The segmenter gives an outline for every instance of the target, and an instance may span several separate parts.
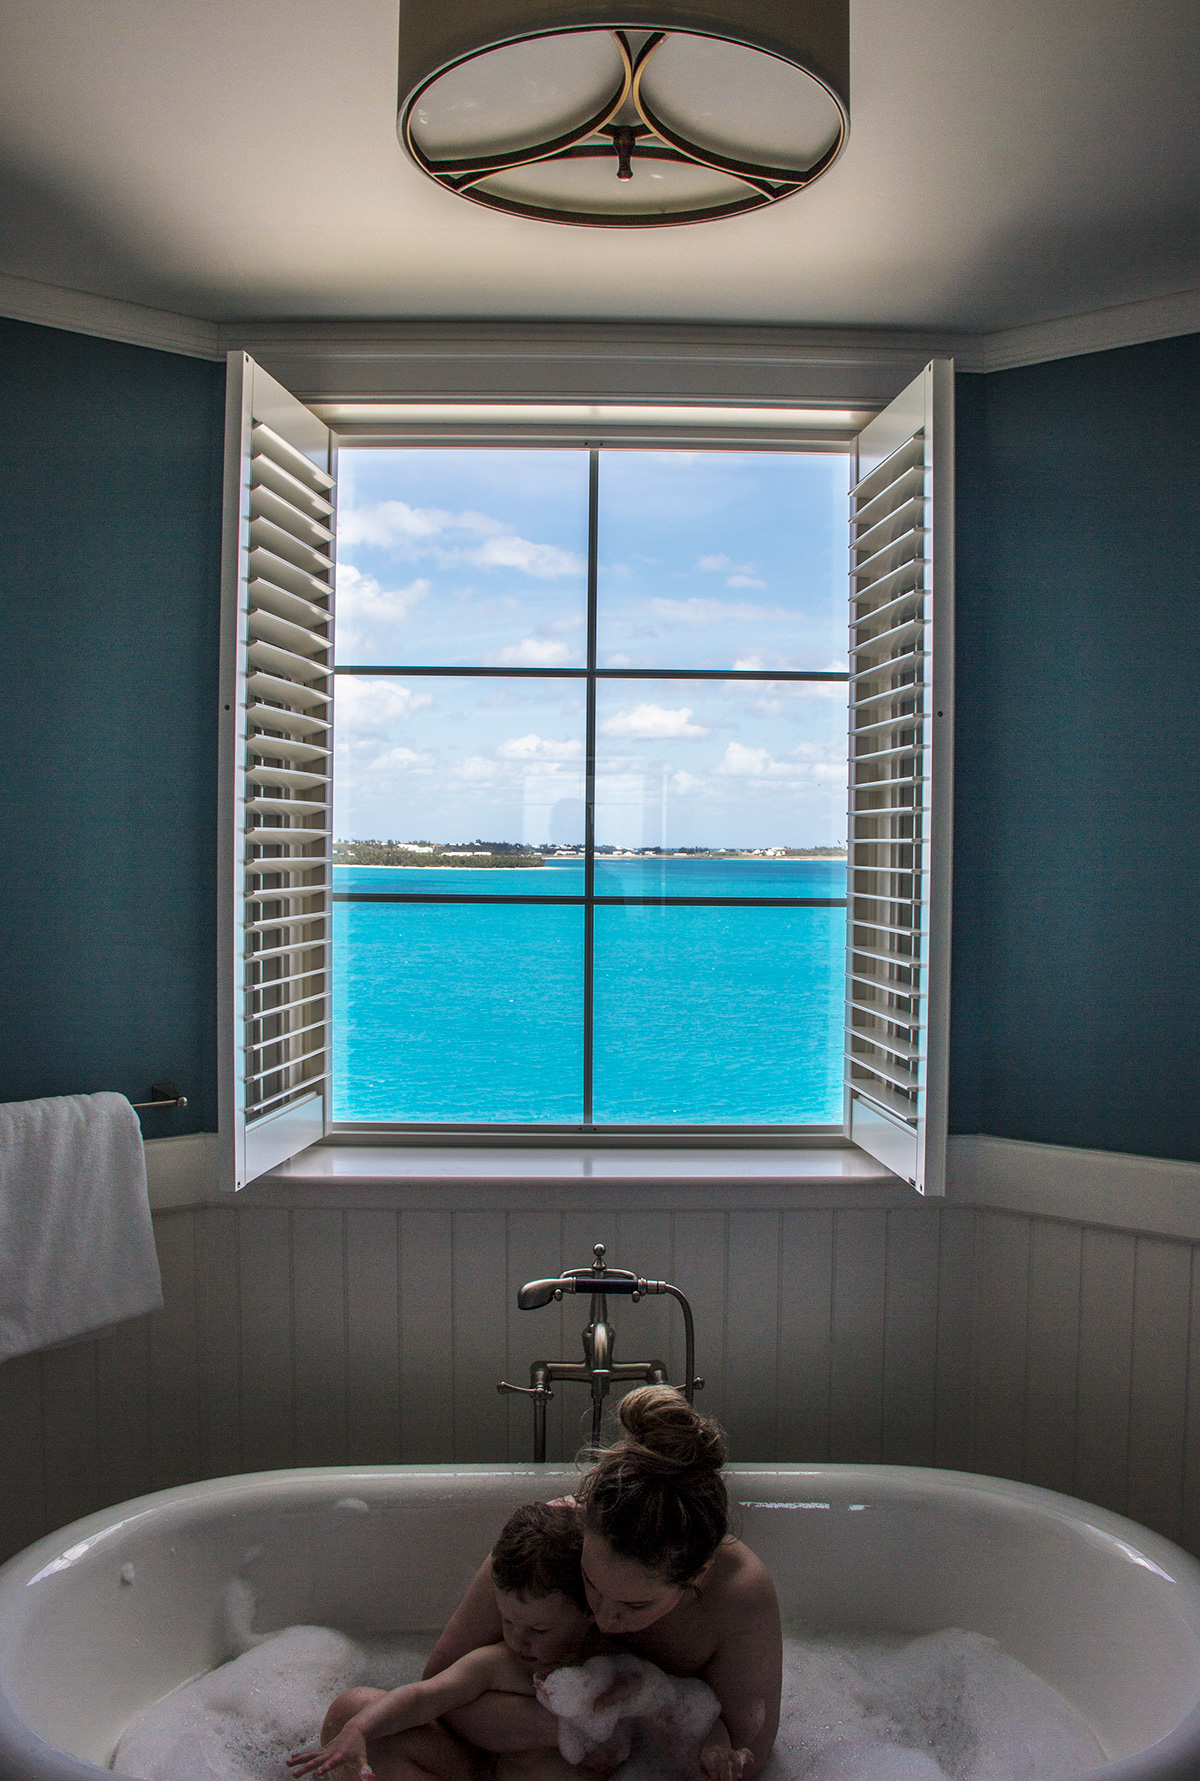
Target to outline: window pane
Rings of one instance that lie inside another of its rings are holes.
[[[805,682],[603,681],[597,686],[596,836],[597,840],[596,894],[621,894],[633,870],[627,856],[640,850],[844,850],[846,830],[846,685]],[[770,889],[771,867],[762,862],[752,871],[743,860],[719,873],[722,888],[695,893],[715,895],[843,894]],[[638,868],[648,884],[644,894],[660,894],[648,882],[658,868]],[[731,872],[746,884],[744,890],[727,883]]]
[[[367,904],[336,904],[334,927],[334,1118],[412,1122],[579,1122],[582,1117],[582,1025],[583,911],[577,908]]]
[[[342,451],[338,517],[337,654],[340,662],[415,665],[584,666],[586,627],[588,456],[585,451],[362,449]]]
[[[834,1124],[842,1117],[841,1039],[844,1011],[845,913],[842,909],[599,908],[595,912],[594,1116],[597,1123],[740,1124]]]
[[[520,895],[573,893],[574,885],[550,884],[540,847],[581,848],[583,838],[585,700],[581,682],[540,680],[376,677],[340,675],[335,683],[335,825],[338,858],[406,865],[415,890],[445,890],[432,877],[455,873],[454,890]],[[417,844],[402,857],[357,849],[348,854],[346,844],[370,841]],[[489,852],[447,859],[441,849],[460,850],[478,842]]]
[[[842,455],[754,452],[735,453],[611,451],[600,455],[598,667],[837,669],[846,667],[847,459]]]

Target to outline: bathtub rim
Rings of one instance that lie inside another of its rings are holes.
[[[39,1539],[0,1566],[0,1660],[3,1664],[6,1626],[16,1627],[37,1605],[23,1592],[46,1576],[68,1569],[108,1537],[173,1510],[261,1505],[282,1496],[310,1497],[335,1484],[347,1496],[355,1483],[379,1486],[398,1480],[438,1482],[519,1477],[568,1483],[581,1475],[573,1464],[560,1462],[462,1463],[346,1465],[241,1473],[169,1487],[96,1511]],[[1116,1512],[1044,1487],[987,1475],[927,1467],[837,1462],[790,1463],[766,1460],[725,1467],[735,1509],[741,1496],[737,1480],[813,1478],[825,1488],[854,1487],[864,1496],[871,1481],[901,1492],[908,1503],[944,1499],[1008,1504],[1087,1532],[1122,1548],[1129,1562],[1147,1564],[1170,1582],[1188,1588],[1193,1622],[1200,1638],[1200,1562],[1175,1543]],[[5,1757],[24,1765],[11,1771],[23,1781],[99,1781],[113,1773],[47,1742],[20,1717],[8,1697],[0,1674],[0,1774],[6,1774]],[[1068,1781],[1191,1781],[1200,1770],[1200,1702],[1165,1736],[1143,1750],[1072,1777]]]

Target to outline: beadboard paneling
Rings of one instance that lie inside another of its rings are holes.
[[[0,1509],[6,1553],[94,1508],[190,1478],[295,1464],[524,1460],[532,1451],[529,1401],[496,1393],[500,1377],[524,1385],[532,1359],[575,1358],[588,1303],[579,1297],[528,1315],[515,1310],[515,1289],[524,1279],[587,1263],[598,1240],[613,1264],[677,1281],[694,1302],[702,1406],[725,1422],[737,1458],[938,1464],[1016,1476],[1110,1505],[1200,1550],[1200,1244],[936,1202],[900,1208],[691,1210],[624,1206],[582,1210],[262,1206],[245,1203],[163,1211],[155,1221],[165,1287],[164,1310],[103,1335],[0,1366]],[[664,1359],[677,1379],[683,1368],[682,1320],[669,1300],[612,1303],[619,1359]],[[589,1398],[582,1388],[559,1385],[548,1416],[550,1458],[568,1458],[589,1435]]]
[[[1046,1220],[1033,1220],[1030,1231],[1028,1296],[1028,1352],[1034,1363],[1028,1370],[1023,1469],[1028,1482],[1070,1494],[1075,1484],[1075,1435],[1078,1395],[1079,1332],[1083,1232],[1079,1227]]]

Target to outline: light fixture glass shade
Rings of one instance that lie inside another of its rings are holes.
[[[833,163],[848,132],[848,0],[638,0],[643,14],[621,24],[596,13],[597,0],[459,0],[402,0],[398,134],[417,164],[450,191],[502,210],[539,219],[597,225],[658,225],[712,219],[760,207],[802,189]]]

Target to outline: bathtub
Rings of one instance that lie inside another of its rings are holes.
[[[522,1501],[568,1492],[577,1474],[566,1467],[343,1467],[244,1475],[163,1491],[86,1518],[35,1545],[0,1569],[0,1776],[5,1781],[99,1781],[126,1722],[177,1684],[225,1660],[224,1604],[230,1579],[247,1577],[258,1596],[257,1631],[304,1623],[371,1632],[439,1628],[452,1611],[507,1512]],[[728,1470],[740,1531],[773,1572],[786,1621],[829,1630],[919,1632],[954,1626],[987,1634],[1056,1687],[1090,1721],[1110,1760],[1092,1773],[1100,1781],[1194,1781],[1200,1774],[1200,1565],[1177,1547],[1117,1515],[1042,1489],[973,1475],[899,1467],[761,1464]]]

